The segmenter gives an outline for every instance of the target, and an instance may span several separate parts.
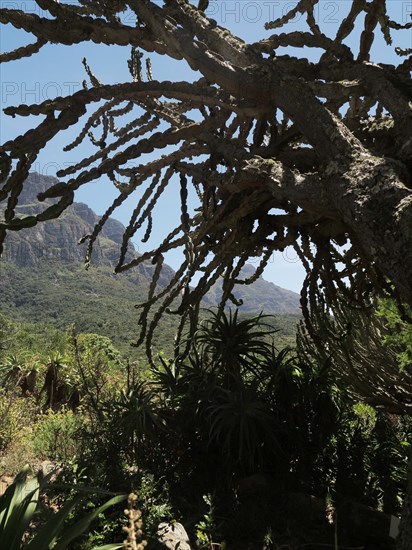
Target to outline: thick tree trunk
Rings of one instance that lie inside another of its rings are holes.
[[[389,159],[374,157],[359,146],[352,158],[347,158],[343,155],[327,163],[318,174],[301,175],[284,168],[278,161],[257,157],[246,162],[239,177],[240,183],[265,186],[276,199],[293,201],[307,212],[329,218],[331,222],[345,228],[363,258],[368,262],[375,265],[382,275],[394,283],[404,302],[412,306],[412,191],[409,187],[408,176],[404,166],[399,162]]]
[[[353,162],[346,173],[340,175],[335,184],[331,186],[330,191],[334,206],[339,212],[340,219],[345,222],[351,231],[351,236],[363,252],[363,256],[377,266],[382,275],[393,282],[404,302],[412,306],[412,191],[405,183],[408,177],[401,163],[368,155],[362,156]]]

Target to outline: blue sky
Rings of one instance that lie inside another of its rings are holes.
[[[130,48],[110,47],[92,44],[81,44],[69,47],[48,45],[36,55],[30,58],[0,65],[1,102],[2,106],[34,103],[58,96],[65,96],[82,88],[82,80],[86,77],[81,61],[85,55],[93,71],[103,83],[114,83],[131,80],[126,66]],[[211,0],[207,14],[247,41],[256,41],[272,33],[264,30],[264,23],[287,13],[297,2],[292,0],[263,0],[259,1],[239,0]],[[39,156],[34,169],[42,174],[55,175],[57,170],[79,160],[81,156],[90,154],[91,148],[87,145],[64,154],[62,148],[75,137],[76,131],[70,130],[58,136]],[[299,291],[305,274],[292,249],[282,253],[274,254],[264,274],[265,278],[285,288]],[[159,204],[154,223],[154,235],[150,248],[172,227],[179,216],[179,192],[172,185]],[[349,0],[320,0],[316,8],[316,20],[325,34],[333,37],[341,20],[348,12],[350,5]],[[76,200],[85,202],[99,214],[103,212],[117,194],[108,182],[103,180],[89,184],[76,195]],[[151,55],[154,78],[158,80],[182,80],[194,78],[192,72],[181,62],[177,62],[169,58]],[[398,59],[394,52],[395,45],[405,48],[412,46],[411,30],[395,33],[396,43],[392,48],[385,45],[381,33],[377,32],[372,51],[372,60],[394,64]],[[39,117],[13,118],[1,114],[0,139],[2,143],[40,123]],[[8,25],[1,25],[0,48],[3,52],[34,41],[31,36]],[[412,0],[388,0],[389,15],[401,23],[409,22],[412,12]],[[0,1],[0,8],[21,9],[45,16],[45,12],[32,0],[22,1]],[[136,202],[133,195],[126,205],[117,211],[115,216],[126,224]],[[305,18],[299,17],[290,23],[288,30],[300,30],[306,27]],[[177,267],[181,255],[173,254],[166,259],[173,267]],[[316,57],[317,51],[300,51],[296,55]],[[134,24],[130,14],[124,13],[123,18],[129,25]],[[136,238],[135,243],[141,252],[147,249]],[[357,41],[348,43],[356,50],[360,33],[356,33]],[[290,54],[296,53],[290,48]]]

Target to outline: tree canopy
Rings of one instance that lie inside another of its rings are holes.
[[[261,274],[273,251],[293,244],[308,272],[301,297],[304,311],[317,301],[333,302],[337,294],[350,291],[352,301],[363,302],[372,288],[395,288],[403,302],[412,304],[412,136],[411,49],[395,48],[400,60],[397,65],[369,61],[375,33],[382,33],[389,49],[399,34],[412,28],[412,22],[390,20],[387,0],[355,0],[345,3],[346,12],[333,36],[327,36],[315,16],[316,0],[300,0],[287,14],[264,25],[272,34],[254,43],[245,43],[186,0],[165,0],[159,3],[149,0],[84,0],[63,4],[53,0],[35,0],[43,15],[19,9],[1,8],[0,21],[32,34],[35,42],[0,55],[1,63],[34,55],[48,43],[70,45],[91,41],[97,44],[126,46],[131,49],[129,82],[103,84],[83,60],[89,80],[79,92],[33,104],[5,108],[5,115],[39,117],[39,125],[0,146],[1,183],[0,199],[7,204],[0,226],[0,243],[7,233],[59,216],[73,200],[75,190],[106,174],[118,190],[118,196],[88,237],[88,262],[92,246],[107,218],[141,185],[145,190],[126,228],[116,272],[124,271],[149,258],[157,267],[141,319],[142,337],[149,340],[160,316],[171,308],[182,314],[182,322],[196,316],[201,298],[220,276],[224,278],[222,304],[231,298],[234,284],[249,284]],[[60,133],[73,126],[79,129],[77,138],[65,148],[68,152],[89,138],[97,152],[56,174],[62,181],[39,196],[39,200],[58,199],[38,215],[19,217],[16,208],[22,186],[40,150]],[[155,205],[175,174],[180,178],[181,222],[157,247],[132,260],[127,254],[127,242],[143,227],[146,242],[156,219]],[[201,75],[194,82],[155,80],[146,53],[170,56]],[[157,288],[165,253],[178,247],[184,249],[184,261],[167,288]],[[262,258],[254,277],[242,281],[240,271],[251,256]],[[298,13],[306,18],[307,30],[288,31],[288,24]],[[199,206],[193,210],[187,202],[190,186],[196,190]],[[145,155],[159,152],[156,159],[145,162]],[[196,286],[191,285],[195,273],[202,273]],[[304,57],[309,48],[318,54]]]

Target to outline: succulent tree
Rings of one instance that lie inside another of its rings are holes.
[[[1,54],[1,63],[41,54],[47,44],[73,45],[86,42],[130,47],[129,82],[102,84],[84,59],[89,82],[79,92],[33,104],[6,107],[5,115],[40,117],[39,125],[0,145],[0,200],[6,204],[0,226],[0,244],[8,233],[57,217],[73,202],[75,190],[104,175],[111,179],[118,194],[91,234],[84,237],[88,244],[86,261],[90,260],[93,244],[109,216],[140,186],[145,189],[126,227],[116,269],[119,273],[149,259],[156,265],[147,301],[141,312],[139,343],[145,340],[150,357],[152,335],[165,311],[175,311],[195,326],[200,300],[219,278],[223,279],[222,303],[235,299],[232,292],[234,284],[250,284],[261,274],[273,251],[293,244],[308,272],[301,299],[308,326],[320,290],[327,308],[340,292],[363,308],[371,291],[386,289],[412,307],[412,194],[411,183],[412,149],[412,116],[411,49],[394,48],[399,62],[389,65],[383,58],[371,61],[371,48],[377,34],[381,32],[388,48],[412,27],[412,22],[391,20],[389,0],[354,0],[347,2],[336,32],[330,35],[314,17],[318,0],[299,0],[285,15],[265,23],[265,29],[274,33],[248,44],[206,16],[208,2],[200,2],[197,7],[186,0],[83,0],[61,3],[54,0],[35,0],[45,16],[12,7],[0,9],[0,23],[12,25],[34,36],[32,43]],[[88,137],[96,151],[57,173],[60,181],[37,197],[46,204],[40,214],[18,216],[18,199],[27,176],[38,155],[55,137],[78,124],[78,136],[64,148],[70,152]],[[127,242],[143,227],[146,242],[156,221],[156,206],[161,195],[177,178],[180,196],[180,222],[157,246],[134,259],[127,254]],[[200,76],[196,81],[155,81],[149,60],[143,52],[167,56],[186,65]],[[167,287],[158,287],[166,252],[181,248],[185,258]],[[262,257],[255,275],[243,280],[240,271],[250,257]],[[297,15],[305,16],[307,29],[292,32],[287,25]],[[188,203],[189,187],[199,197],[193,213]],[[304,56],[308,48],[318,53],[309,59]],[[195,288],[191,283],[198,272],[202,274]]]
[[[370,62],[374,37],[381,32],[388,47],[411,28],[411,22],[391,20],[388,0],[356,0],[346,3],[336,33],[330,35],[315,18],[316,0],[301,0],[282,17],[265,23],[265,30],[274,32],[249,45],[207,16],[207,2],[200,2],[199,9],[186,0],[165,0],[160,3],[149,0],[84,0],[62,3],[52,0],[36,0],[42,15],[10,7],[1,8],[0,20],[34,36],[34,42],[0,55],[3,63],[41,54],[47,43],[70,45],[91,41],[99,45],[129,46],[129,82],[103,84],[83,60],[89,80],[79,92],[34,104],[6,107],[5,115],[41,117],[39,125],[0,146],[1,182],[0,200],[5,204],[4,219],[0,221],[0,243],[7,232],[32,227],[38,223],[59,216],[73,200],[75,190],[106,174],[117,190],[117,197],[87,239],[89,262],[93,244],[107,219],[139,187],[145,189],[127,225],[116,271],[121,272],[151,258],[156,267],[147,302],[141,313],[141,341],[146,338],[150,354],[150,341],[160,316],[170,309],[194,320],[200,299],[219,278],[223,278],[223,301],[233,299],[233,284],[248,284],[261,274],[273,251],[295,246],[308,271],[301,304],[308,310],[313,294],[321,284],[329,301],[348,279],[353,293],[360,297],[372,286],[382,288],[390,278],[402,300],[412,304],[412,260],[411,121],[411,51],[396,48],[399,63]],[[79,135],[64,149],[69,152],[89,138],[96,152],[57,173],[61,181],[38,196],[45,203],[42,213],[20,217],[16,209],[23,184],[40,150],[75,124]],[[156,248],[132,259],[127,253],[127,242],[143,227],[146,242],[156,221],[156,204],[167,187],[175,183],[177,177],[181,203],[180,222]],[[170,82],[154,79],[149,58],[144,59],[144,52],[168,56],[200,74],[199,80]],[[184,261],[166,288],[157,288],[165,253],[176,248],[184,249]],[[255,276],[245,280],[240,271],[250,257],[262,257]],[[307,29],[292,32],[287,24],[298,14],[306,18]],[[198,194],[198,206],[192,215],[188,203],[189,187]],[[197,272],[203,273],[195,288],[189,284]],[[283,55],[288,46],[303,54]],[[308,60],[304,55],[307,48],[317,52]],[[145,155],[159,153],[149,161]]]

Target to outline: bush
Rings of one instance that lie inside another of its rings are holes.
[[[34,451],[39,458],[43,458],[54,461],[67,462],[81,452],[85,441],[86,426],[85,419],[81,414],[68,410],[63,409],[58,411],[54,411],[50,409],[44,415],[40,416],[34,430]]]
[[[8,392],[0,388],[0,453],[2,454],[7,451],[11,444],[24,435],[29,429],[34,417],[35,411],[35,406],[33,401],[29,398],[17,397],[14,392]]]

